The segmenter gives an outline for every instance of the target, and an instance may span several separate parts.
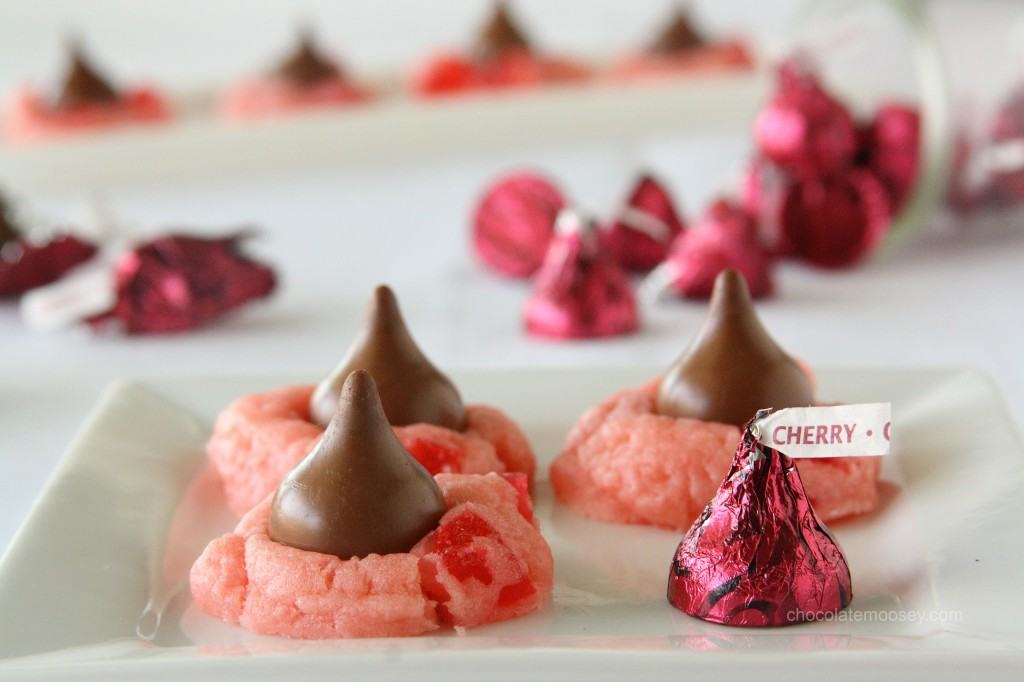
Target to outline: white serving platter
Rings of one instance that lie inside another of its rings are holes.
[[[103,396],[0,563],[0,679],[88,680],[133,679],[245,680],[356,679],[476,680],[505,679],[710,679],[743,675],[764,679],[1017,679],[1024,663],[1024,593],[1021,587],[1024,448],[999,394],[985,377],[968,370],[886,370],[820,371],[821,398],[854,402],[888,400],[894,404],[894,456],[886,463],[886,504],[869,517],[833,526],[851,565],[855,597],[842,619],[777,629],[735,629],[703,623],[672,609],[663,598],[669,563],[679,533],[587,521],[556,505],[545,482],[539,484],[538,514],[557,561],[553,600],[544,610],[518,620],[456,633],[403,639],[309,642],[257,636],[211,619],[194,608],[179,582],[206,541],[230,525],[215,480],[204,477],[203,444],[216,412],[233,397],[302,378],[179,379],[115,384]],[[468,401],[499,404],[522,423],[545,466],[581,410],[622,386],[641,382],[653,372],[636,369],[482,371],[453,374]]]
[[[760,71],[746,73],[702,74],[629,83],[603,81],[529,90],[470,94],[427,100],[395,95],[357,107],[303,113],[259,121],[230,123],[213,115],[214,93],[189,94],[176,98],[179,118],[165,125],[135,127],[64,137],[28,146],[14,146],[0,142],[0,174],[21,192],[103,190],[107,188],[186,181],[194,182],[234,176],[277,175],[286,172],[360,164],[415,161],[464,155],[599,142],[630,143],[668,132],[746,131],[770,87],[771,74]]]

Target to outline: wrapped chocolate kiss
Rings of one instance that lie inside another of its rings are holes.
[[[534,173],[520,172],[503,176],[488,188],[476,207],[472,220],[472,245],[479,260],[491,269],[509,278],[527,278],[534,274],[540,266],[554,233],[555,220],[566,203],[561,191],[550,181]]]
[[[914,106],[893,102],[884,104],[875,112],[874,117],[864,132],[864,152],[868,165],[888,191],[893,213],[899,211],[912,190],[918,174],[920,128],[921,124],[919,112]]]
[[[792,458],[889,454],[891,418],[888,403],[759,410],[746,426],[730,470],[716,494],[681,542],[670,566],[667,598],[672,605],[694,617],[720,624],[750,627],[780,626],[832,617],[850,604],[853,594],[850,570],[840,546],[813,509]]]
[[[574,339],[617,336],[634,332],[639,326],[637,303],[628,276],[605,251],[594,223],[573,210],[565,210],[558,216],[556,237],[552,242],[535,282],[534,290],[524,309],[526,329],[532,335],[562,339]]]
[[[823,88],[809,64],[799,59],[792,59],[779,66],[777,91],[770,102],[757,116],[754,129],[754,136],[761,155],[789,171],[804,174],[828,173],[842,170],[853,162],[858,146],[857,132],[851,115],[847,108]]]
[[[604,235],[606,247],[619,264],[628,270],[639,272],[647,272],[664,260],[668,254],[671,244],[684,229],[684,224],[675,207],[673,199],[662,183],[646,172],[637,179],[624,205],[619,209]]]
[[[697,223],[676,238],[666,260],[652,272],[643,287],[656,297],[668,291],[684,298],[709,300],[718,274],[730,269],[739,272],[745,280],[751,296],[757,298],[769,296],[774,292],[773,268],[774,261],[761,242],[754,218],[736,203],[728,199],[719,199],[711,204]]]
[[[725,481],[679,545],[669,574],[668,599],[673,606],[697,618],[727,625],[754,627],[777,626],[821,618],[845,608],[852,598],[851,574],[839,545],[811,507],[796,467],[786,455],[761,444],[751,428],[755,418],[746,428]]]
[[[793,255],[818,267],[831,268],[848,267],[861,261],[883,241],[891,225],[891,210],[887,191],[871,171],[856,168],[842,175],[794,180],[784,184],[780,189],[782,193],[776,205],[779,212],[771,218],[777,221],[777,231]]]
[[[0,193],[0,297],[15,296],[50,283],[60,278],[70,269],[92,258],[96,254],[97,246],[72,234],[55,234],[42,241],[27,237],[17,219],[14,210]]]

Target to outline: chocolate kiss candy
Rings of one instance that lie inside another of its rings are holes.
[[[688,15],[681,7],[677,6],[672,16],[661,32],[648,48],[649,53],[658,55],[669,56],[701,47],[705,42],[690,21]]]
[[[271,267],[248,256],[242,246],[252,233],[242,231],[219,237],[202,237],[181,233],[164,235],[139,244],[119,257],[114,271],[116,299],[111,309],[90,319],[94,326],[113,325],[128,334],[156,334],[186,331],[211,322],[230,311],[256,300],[269,296],[276,288],[277,278]]]
[[[299,42],[294,52],[284,60],[276,70],[277,75],[284,80],[298,87],[306,87],[314,85],[322,81],[340,76],[340,71],[336,64],[319,52],[309,30],[301,30],[299,36]]]
[[[94,104],[109,104],[117,101],[119,97],[117,92],[95,69],[88,61],[80,44],[76,43],[71,44],[69,50],[70,64],[63,82],[62,88],[56,102],[56,107],[65,108]]]
[[[824,89],[817,78],[807,65],[794,60],[783,64],[779,70],[779,85],[777,91],[768,104],[756,117],[754,128],[755,141],[763,155],[786,170],[807,174],[829,173],[846,169],[854,160],[858,145],[857,132],[849,110]]]
[[[623,267],[633,271],[647,272],[667,257],[671,243],[685,228],[675,208],[673,200],[665,187],[649,174],[642,174],[634,185],[625,206],[619,212],[605,235],[605,245]]]
[[[552,242],[544,262],[537,276],[534,291],[524,310],[527,331],[531,334],[553,338],[584,338],[616,336],[634,332],[639,326],[637,306],[629,277],[603,249],[594,224],[571,210],[565,210],[558,216],[556,237]]]
[[[384,409],[390,423],[397,426],[419,423],[428,423],[454,430],[461,430],[464,420],[464,406],[455,385],[429,361],[415,343],[402,318],[395,295],[388,286],[378,286],[375,290],[363,331],[352,344],[346,356],[330,376],[319,384],[311,399],[311,418],[318,423],[326,426],[337,412],[338,397],[349,373],[364,368],[375,377]]]
[[[869,170],[855,169],[840,175],[792,180],[782,188],[783,194],[778,207],[778,232],[792,254],[819,267],[838,268],[853,265],[867,256],[883,242],[891,224],[889,198],[882,183]]]
[[[823,618],[845,608],[853,598],[850,572],[841,548],[811,507],[797,469],[789,457],[758,442],[748,426],[734,456],[733,466],[716,494],[679,545],[670,569],[667,594],[670,604],[692,616],[724,625],[755,627],[778,626]]]
[[[529,42],[520,28],[512,17],[504,0],[500,0],[494,4],[493,12],[479,33],[473,51],[476,58],[484,61],[498,58],[510,51],[530,51]]]
[[[666,373],[659,387],[656,406],[659,414],[739,425],[745,424],[760,408],[807,406],[813,404],[813,389],[807,375],[769,336],[756,315],[745,280],[736,270],[728,269],[719,274],[714,285],[708,317],[696,338],[684,354]]]
[[[318,444],[285,478],[276,491],[269,519],[269,535],[275,541],[301,549],[336,555],[343,559],[407,551],[435,527],[446,509],[442,493],[429,473],[401,446],[387,420],[372,377],[365,370],[355,370],[344,383],[336,414]]]
[[[885,104],[878,109],[865,133],[867,163],[886,188],[894,211],[898,211],[910,193],[917,177],[919,154],[920,114],[914,106],[893,102]]]
[[[736,204],[726,199],[719,199],[708,208],[697,224],[676,239],[664,267],[668,271],[670,287],[680,296],[699,299],[709,299],[718,274],[732,267],[742,274],[753,297],[769,296],[773,291],[772,259],[759,241],[756,225],[752,217]]]
[[[555,222],[566,201],[560,190],[550,181],[534,173],[518,172],[504,176],[490,186],[481,198],[472,216],[472,245],[479,259],[490,268],[505,276],[516,278],[527,278],[534,274],[541,265],[554,233]]]

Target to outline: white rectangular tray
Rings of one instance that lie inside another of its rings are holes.
[[[228,123],[213,116],[212,92],[180,98],[181,117],[165,125],[139,127],[63,138],[25,147],[0,144],[0,174],[19,191],[78,191],[147,184],[257,176],[370,163],[399,162],[597,142],[631,143],[667,132],[746,131],[768,89],[770,77],[762,72],[731,74],[711,74],[634,83],[598,83],[458,96],[429,100],[398,96],[354,108],[305,113],[254,122]]]
[[[308,642],[256,636],[211,619],[190,606],[187,589],[171,599],[160,621],[143,613],[151,599],[159,604],[208,539],[229,526],[218,493],[201,507],[178,504],[203,463],[203,444],[214,416],[232,397],[286,383],[281,378],[182,379],[111,386],[76,440],[0,564],[0,679],[126,679],[255,680],[340,678],[469,680],[514,679],[702,679],[743,674],[762,679],[893,679],[1016,678],[1024,662],[1024,593],[1020,586],[1024,541],[1024,450],[1001,399],[987,379],[970,371],[845,370],[820,372],[821,398],[849,401],[893,401],[895,450],[885,475],[889,494],[881,511],[834,528],[852,566],[855,599],[842,620],[775,629],[735,629],[703,623],[672,609],[663,597],[669,564],[679,533],[587,521],[556,505],[545,482],[539,484],[538,514],[557,561],[553,602],[542,611],[518,620],[451,634],[402,639]],[[648,378],[652,371],[638,370],[536,370],[455,373],[466,400],[498,404],[521,422],[538,451],[542,473],[580,411],[619,388]]]

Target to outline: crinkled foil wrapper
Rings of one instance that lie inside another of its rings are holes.
[[[46,243],[36,244],[17,238],[0,244],[0,297],[14,296],[55,281],[60,278],[73,267],[90,259],[97,253],[97,246],[73,235],[58,235]]]
[[[731,470],[716,494],[679,545],[669,571],[668,602],[688,614],[707,621],[732,626],[755,627],[779,626],[820,619],[843,609],[851,602],[852,590],[850,571],[838,543],[811,507],[795,466],[789,457],[760,443],[752,432],[750,422],[738,447]]]
[[[525,326],[529,334],[556,339],[576,339],[618,336],[635,332],[639,327],[638,307],[629,277],[621,267],[605,252],[595,231],[560,234],[552,243],[543,265],[536,278],[534,291],[524,308]]]
[[[116,265],[116,302],[112,310],[91,320],[96,327],[115,323],[126,334],[157,334],[187,331],[206,324],[251,301],[269,296],[276,286],[276,275],[270,267],[251,258],[241,252],[241,242],[248,236],[245,232],[224,237],[204,238],[179,234],[167,235],[139,245],[121,257]]]
[[[738,205],[728,200],[720,199],[711,204],[700,221],[677,238],[668,257],[672,275],[671,286],[678,296],[694,299],[710,299],[715,280],[723,270],[734,268],[742,274],[753,297],[760,298],[772,295],[774,291],[773,258],[761,243],[754,220]]]
[[[559,189],[547,179],[532,173],[516,173],[505,176],[488,189],[477,206],[473,217],[472,232],[472,245],[478,259],[493,271],[510,278],[529,278],[540,268],[554,233],[555,219],[566,203]]]
[[[666,187],[650,175],[644,174],[637,179],[626,202],[604,233],[605,247],[623,268],[636,272],[646,272],[654,268],[666,258],[673,240],[684,230],[685,226]]]

